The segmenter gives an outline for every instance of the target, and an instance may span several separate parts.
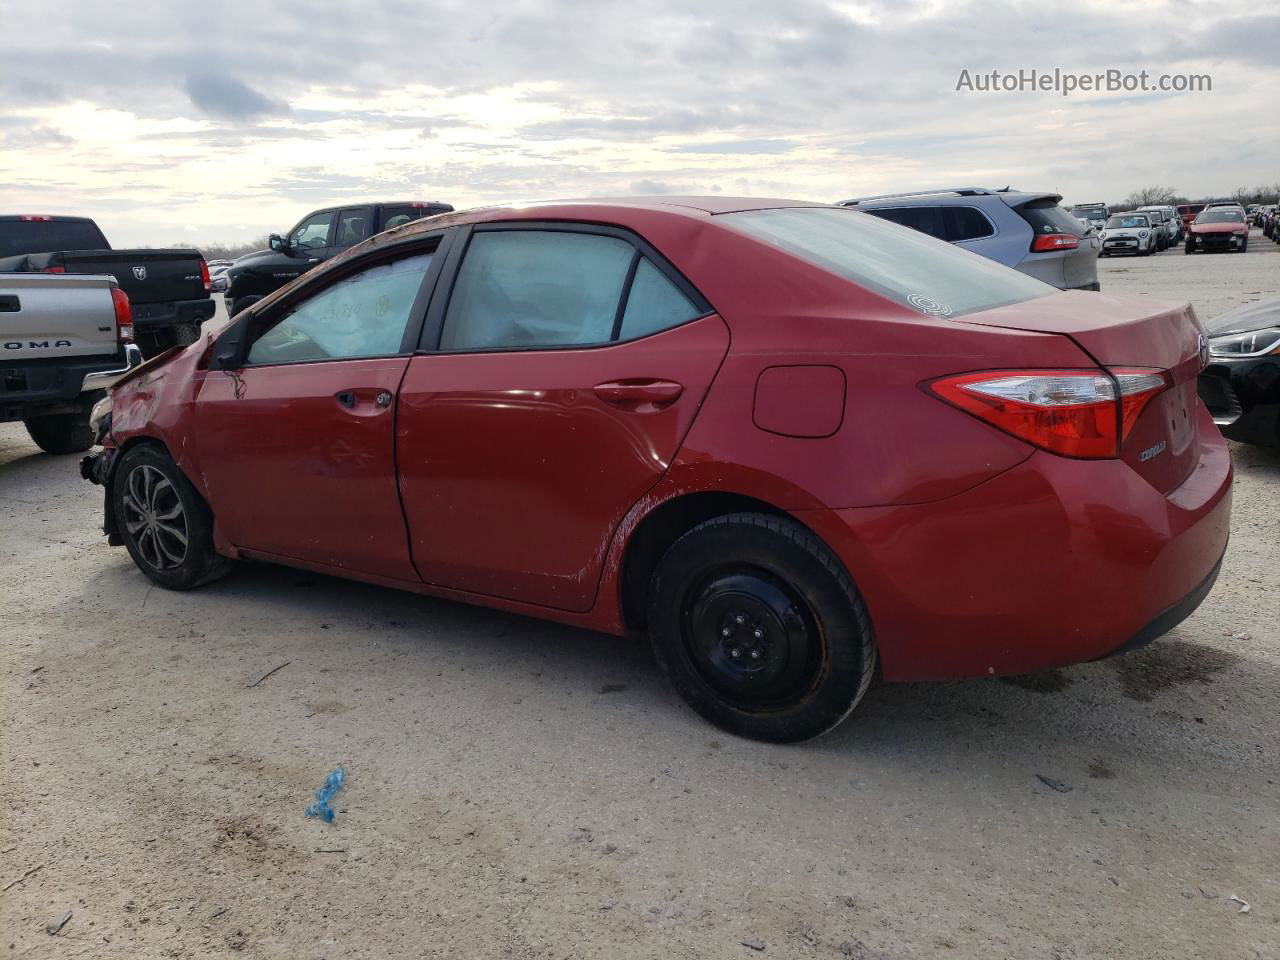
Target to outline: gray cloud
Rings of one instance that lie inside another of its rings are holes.
[[[288,106],[265,96],[234,77],[215,73],[192,73],[186,77],[186,89],[192,104],[209,116],[217,119],[241,121],[262,116],[279,116],[289,113]]]

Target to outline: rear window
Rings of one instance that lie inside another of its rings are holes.
[[[440,212],[421,205],[405,204],[389,204],[382,207],[382,230],[387,230],[430,215],[434,215]]]
[[[94,223],[82,221],[42,221],[0,220],[0,257],[66,251],[108,249],[108,244]]]
[[[1074,216],[1055,202],[1047,199],[1031,201],[1016,208],[1016,212],[1029,224],[1035,234],[1069,234],[1079,237],[1085,235],[1087,229],[1077,217],[1085,215],[1081,213]]]
[[[726,224],[803,260],[864,287],[902,305],[931,316],[958,316],[1058,293],[1054,287],[998,263],[914,231],[903,230],[857,210],[815,207],[747,211],[724,215]]]

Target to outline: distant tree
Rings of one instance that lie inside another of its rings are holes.
[[[1156,205],[1164,205],[1173,203],[1176,196],[1176,190],[1172,188],[1159,186],[1149,186],[1130,193],[1124,202],[1130,209],[1143,206]]]
[[[248,253],[268,248],[268,239],[265,234],[248,242],[236,244],[214,243],[198,243],[194,244],[188,241],[171,244],[173,247],[188,248],[196,247],[207,261],[221,259],[233,260]]]

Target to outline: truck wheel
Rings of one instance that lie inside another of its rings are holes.
[[[227,300],[228,316],[233,317],[246,308],[264,298],[260,295],[245,295],[228,301]]]
[[[766,514],[738,513],[707,520],[683,535],[663,556],[650,584],[648,622],[656,659],[682,697],[704,718],[734,735],[772,742],[796,742],[816,737],[833,729],[852,711],[867,690],[875,668],[876,650],[870,620],[861,596],[838,559],[817,537],[791,520]]]
[[[111,493],[118,532],[135,563],[150,580],[168,589],[185,591],[225,576],[234,562],[216,553],[213,546],[213,517],[206,503],[166,452],[152,445],[133,446],[124,456],[114,472]]]
[[[50,415],[23,420],[30,438],[45,452],[52,454],[66,454],[80,452],[91,448],[94,438],[89,423],[90,410],[86,408],[73,413]]]

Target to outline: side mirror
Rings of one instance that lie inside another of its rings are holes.
[[[290,243],[278,234],[273,233],[269,237],[269,246],[273,251],[281,253],[289,253],[290,249]]]
[[[245,340],[249,330],[252,314],[244,312],[220,333],[214,342],[208,361],[208,367],[215,370],[226,371],[239,369],[243,364],[243,354],[245,350]]]

